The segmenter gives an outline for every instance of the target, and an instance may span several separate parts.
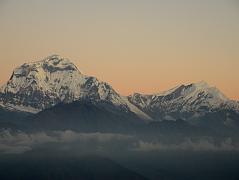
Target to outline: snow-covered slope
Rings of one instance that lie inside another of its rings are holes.
[[[128,98],[127,97],[123,97],[122,95],[122,97],[126,103],[129,108],[131,112],[133,112],[143,119],[146,120],[152,120],[152,118],[141,110],[136,106],[130,102]]]
[[[83,75],[77,68],[77,67],[68,60],[57,55],[52,55],[40,61],[30,63],[26,63],[14,70],[10,79],[0,90],[0,101],[3,106],[10,109],[23,111],[38,112],[42,110],[53,106],[59,103],[67,103],[84,98],[90,99],[94,99],[94,101],[99,101],[103,100],[112,102],[115,105],[126,110],[130,109],[118,93],[108,84],[99,80],[94,77]]]
[[[237,103],[229,99],[215,87],[211,87],[205,82],[194,83],[194,84],[178,86],[174,88],[164,92],[151,95],[145,95],[136,93],[128,97],[129,101],[136,106],[145,112],[153,116],[157,116],[161,118],[164,118],[169,115],[181,113],[191,113],[194,115],[197,113],[211,112],[215,111],[219,109],[228,109],[239,110]]]

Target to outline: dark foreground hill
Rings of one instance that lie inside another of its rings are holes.
[[[0,179],[5,180],[147,180],[143,176],[124,167],[118,164],[111,160],[104,158],[94,156],[69,158],[57,157],[44,157],[39,158],[27,156],[16,156],[8,158],[1,158],[0,163]]]

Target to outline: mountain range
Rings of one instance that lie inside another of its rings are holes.
[[[30,117],[39,122],[50,123],[49,117],[51,117],[58,123],[57,119],[68,118],[72,117],[67,123],[71,122],[71,128],[75,126],[74,122],[80,121],[76,119],[84,119],[85,123],[93,122],[96,118],[98,126],[103,120],[112,125],[107,128],[120,127],[119,122],[123,122],[122,130],[126,124],[139,123],[151,123],[167,121],[172,122],[179,120],[195,125],[215,124],[220,121],[220,125],[231,127],[237,127],[239,122],[239,103],[228,98],[218,89],[209,85],[204,81],[187,85],[180,85],[167,91],[148,95],[136,93],[128,96],[122,96],[117,92],[107,83],[99,80],[95,77],[84,75],[79,70],[69,59],[61,57],[58,55],[52,55],[39,61],[26,63],[14,69],[9,81],[0,88],[0,121],[2,128],[7,123],[12,121],[16,122],[19,117]],[[83,125],[80,123],[78,127]]]

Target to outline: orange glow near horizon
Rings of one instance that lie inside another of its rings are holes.
[[[24,63],[41,59],[52,54],[58,54],[69,59],[78,66],[79,70],[85,74],[95,76],[101,80],[110,83],[121,95],[128,95],[136,92],[148,94],[167,90],[180,84],[188,84],[204,80],[210,85],[215,86],[232,99],[239,100],[239,14],[239,5],[234,1],[213,0],[209,2],[194,0],[187,0],[183,3],[176,0],[169,1],[161,0],[156,1],[133,0],[111,1],[105,0],[99,1],[95,0],[63,1],[43,1],[13,0],[9,1],[0,1],[0,21],[1,27],[0,40],[0,86],[8,80],[14,68]]]

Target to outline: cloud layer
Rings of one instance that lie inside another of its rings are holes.
[[[14,132],[7,130],[2,130],[0,133],[0,153],[6,153],[10,154],[15,153],[22,153],[36,149],[40,147],[58,147],[55,149],[72,149],[76,152],[115,152],[113,153],[127,152],[125,151],[131,152],[135,151],[140,152],[165,151],[189,150],[192,151],[239,151],[239,144],[235,143],[229,138],[224,139],[217,143],[213,138],[201,138],[194,140],[187,138],[180,142],[176,143],[164,143],[159,140],[157,141],[144,140],[135,136],[126,135],[122,134],[102,133],[80,133],[69,130],[63,131],[41,132],[28,134],[20,131]]]

